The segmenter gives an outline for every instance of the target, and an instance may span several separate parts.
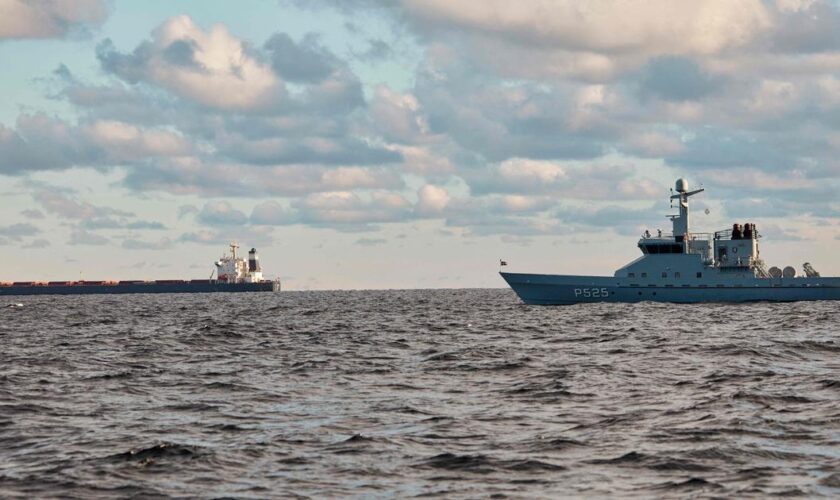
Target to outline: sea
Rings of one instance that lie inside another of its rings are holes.
[[[395,498],[418,497],[477,498],[704,497],[840,497],[840,304],[831,302],[680,305],[598,303],[553,307],[527,306],[505,289],[344,291],[219,294],[2,297],[0,307],[0,498]]]

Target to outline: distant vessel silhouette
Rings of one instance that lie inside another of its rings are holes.
[[[39,282],[35,281],[19,282],[0,282],[0,295],[56,295],[101,294],[156,293],[198,293],[221,292],[263,292],[280,291],[281,285],[280,280],[264,280],[256,249],[252,248],[247,261],[237,255],[236,250],[240,247],[235,243],[230,243],[231,254],[222,256],[215,264],[216,279],[211,279],[175,280],[156,280],[152,281],[138,280],[108,281],[61,281]]]

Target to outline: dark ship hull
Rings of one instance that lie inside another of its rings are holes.
[[[268,281],[252,283],[229,283],[210,281],[193,281],[159,282],[141,282],[104,284],[14,284],[0,287],[0,296],[29,295],[69,295],[102,294],[195,293],[241,292],[280,292],[280,283],[275,281]]]

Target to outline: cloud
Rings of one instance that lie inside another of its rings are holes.
[[[168,238],[164,237],[156,241],[144,241],[131,238],[123,240],[121,246],[126,249],[135,250],[163,250],[171,248],[173,246],[173,242]]]
[[[449,203],[451,198],[446,190],[442,187],[430,185],[424,185],[418,192],[418,200],[416,209],[419,214],[426,216],[433,216],[442,214]]]
[[[232,164],[207,164],[196,158],[185,158],[166,163],[149,164],[143,171],[129,171],[124,181],[128,188],[139,191],[163,191],[179,194],[195,194],[205,196],[225,196],[248,197],[272,195],[281,196],[301,196],[309,193],[356,189],[400,189],[404,182],[397,172],[384,168],[346,167],[329,168],[318,166],[297,165],[269,167],[255,167]]]
[[[277,73],[289,81],[309,83],[316,83],[324,80],[340,65],[338,59],[328,50],[319,43],[318,36],[314,34],[308,34],[299,43],[295,43],[290,36],[284,33],[276,33],[263,45],[269,55],[272,66]]]
[[[821,1],[779,0],[776,3],[777,10],[774,14],[774,24],[777,28],[770,36],[770,46],[775,51],[794,53],[818,53],[836,50],[840,47],[840,34],[837,29],[840,24],[840,14],[837,9],[837,5],[825,0]]]
[[[105,21],[109,13],[108,4],[103,0],[1,0],[0,5],[0,39],[43,38],[58,38],[99,25]]]
[[[191,144],[181,136],[172,132],[158,129],[145,129],[123,122],[98,120],[91,123],[78,126],[71,125],[57,118],[50,117],[42,113],[30,115],[19,115],[14,130],[0,124],[0,173],[16,175],[33,171],[63,169],[78,166],[104,168],[127,162],[131,163],[158,157],[178,156],[186,154],[191,150]]]
[[[570,207],[559,211],[557,215],[564,220],[578,224],[586,224],[598,227],[614,227],[629,230],[635,233],[635,228],[653,221],[664,220],[658,212],[655,205],[645,208],[639,209],[616,205],[608,205],[603,207],[594,208],[588,207]],[[664,221],[659,224],[665,225]]]
[[[80,228],[74,228],[68,242],[69,245],[78,245],[101,246],[111,243],[107,238],[102,236]]]
[[[467,0],[454,4],[445,0],[404,0],[402,4],[405,10],[430,29],[457,29],[506,38],[512,42],[530,46],[559,46],[583,52],[619,53],[633,51],[655,54],[659,53],[706,54],[744,45],[770,27],[770,17],[764,3],[758,0],[749,0],[733,3],[726,0],[709,0],[685,5],[663,0],[654,0],[635,5],[630,10],[622,0],[596,0],[582,5],[572,0],[549,1],[541,0],[518,4],[513,4],[504,0]]]
[[[370,110],[372,119],[383,136],[390,141],[402,143],[413,143],[422,139],[429,131],[429,127],[425,117],[420,111],[420,105],[416,96],[409,94],[400,94],[385,86],[378,86],[375,90]]]
[[[24,217],[31,219],[44,219],[45,215],[40,210],[34,209],[25,209],[20,212]]]
[[[27,249],[39,249],[46,248],[50,246],[50,242],[48,240],[39,238],[33,240],[29,243],[22,246],[22,248]]]
[[[185,15],[167,20],[137,46],[119,48],[107,40],[96,49],[105,80],[84,82],[62,65],[51,78],[54,95],[78,113],[73,121],[27,110],[12,126],[0,126],[0,173],[22,176],[40,171],[87,167],[122,176],[118,184],[132,192],[204,197],[198,206],[183,205],[178,214],[182,224],[197,223],[208,229],[185,231],[179,241],[221,244],[235,233],[258,237],[259,230],[293,224],[353,231],[429,218],[441,219],[458,234],[508,234],[518,238],[609,228],[633,232],[650,214],[647,204],[664,198],[672,170],[707,183],[722,198],[764,200],[785,217],[806,211],[804,200],[825,200],[831,211],[838,193],[840,101],[838,27],[840,6],[825,1],[704,0],[688,7],[661,0],[630,5],[622,0],[509,2],[469,0],[456,5],[442,1],[311,1],[301,7],[311,9],[332,5],[351,16],[359,9],[392,27],[392,46],[356,29],[345,51],[333,53],[334,41],[315,34],[274,33],[265,40],[249,40],[221,26],[199,26]],[[78,222],[78,229],[163,229],[163,225],[87,203],[72,194],[42,195],[41,211]],[[376,63],[364,51],[376,52],[395,59]],[[728,207],[760,210],[761,204]]]
[[[192,145],[181,135],[166,130],[143,129],[128,123],[110,120],[98,120],[83,128],[83,133],[92,145],[98,146],[107,156],[107,162],[112,163],[157,157],[181,156],[191,153]]]
[[[645,200],[661,195],[665,188],[652,180],[640,176],[636,167],[629,165],[580,164],[522,158],[512,158],[483,171],[476,171],[466,177],[473,194],[503,193],[529,195],[553,195],[576,200]]]
[[[348,225],[353,226],[374,223],[395,222],[403,220],[409,217],[411,205],[405,198],[397,194],[378,192],[371,193],[368,199],[364,199],[356,193],[344,191],[313,194],[293,203],[293,207],[298,211],[301,221],[315,225],[324,225],[337,226]]]
[[[277,107],[286,96],[285,86],[271,68],[252,54],[242,40],[232,35],[224,25],[218,23],[206,31],[197,26],[189,16],[182,15],[170,19],[153,31],[151,40],[141,44],[131,53],[120,53],[109,39],[97,46],[97,55],[103,68],[130,83],[145,82],[160,86],[185,99],[216,109],[236,111],[260,111]]]
[[[99,153],[87,145],[79,136],[78,130],[57,119],[48,117],[43,113],[32,115],[22,115],[17,118],[16,129],[11,129],[0,124],[0,173],[12,174],[34,170],[43,170],[70,167],[74,165],[99,165]]]
[[[84,220],[106,218],[110,216],[127,217],[134,217],[133,213],[113,208],[101,206],[97,206],[84,201],[79,201],[64,193],[54,190],[45,190],[38,190],[32,195],[35,202],[40,204],[45,211],[62,218],[71,219],[86,219]]]
[[[183,219],[189,215],[198,213],[199,209],[193,205],[182,205],[178,207],[177,213],[177,217],[179,220]]]
[[[123,217],[115,218],[108,216],[88,218],[81,221],[79,225],[81,228],[93,230],[112,229],[147,230],[162,230],[167,228],[161,222],[142,220],[130,221]]]
[[[252,139],[233,133],[219,139],[218,145],[220,153],[233,159],[259,165],[299,164],[364,165],[377,164],[400,161],[401,157],[399,153],[370,145],[359,139],[351,137],[306,137],[300,138],[276,136]]]
[[[388,242],[387,240],[380,238],[358,238],[354,244],[360,246],[368,246],[366,247],[382,245]]]
[[[233,227],[216,230],[201,230],[183,233],[176,241],[186,243],[192,243],[204,245],[209,245],[227,248],[227,245],[234,241],[240,242],[244,245],[257,247],[271,244],[272,238],[270,231],[263,227],[258,230],[247,227]]]
[[[137,220],[125,224],[125,229],[138,230],[164,230],[168,228],[162,223],[157,221]]]
[[[33,236],[41,233],[40,229],[33,225],[28,223],[18,223],[5,226],[0,226],[0,237],[10,241],[19,241],[24,237]]]
[[[355,58],[363,61],[374,62],[385,60],[394,57],[394,51],[390,44],[381,39],[375,38],[371,38],[367,40],[368,46],[366,50],[361,53],[354,54]]]
[[[392,12],[391,18],[403,22],[425,40],[436,40],[463,51],[479,65],[510,78],[556,79],[575,78],[597,81],[611,80],[644,64],[647,59],[663,55],[705,57],[747,49],[765,39],[775,29],[773,8],[760,0],[749,0],[733,3],[726,0],[707,0],[686,6],[665,0],[654,0],[632,5],[620,0],[595,0],[583,6],[573,0],[538,0],[516,4],[500,0],[469,0],[455,4],[444,0],[400,0],[398,12]]]
[[[250,223],[257,225],[290,225],[300,222],[296,212],[291,210],[287,207],[273,200],[269,200],[255,206],[250,217]]]
[[[226,201],[210,201],[205,204],[201,211],[197,213],[196,220],[201,223],[212,226],[238,226],[245,225],[248,221],[248,217],[241,211],[234,208]]]
[[[667,100],[698,100],[713,92],[720,84],[715,77],[703,71],[695,61],[686,57],[664,56],[650,60],[644,69],[640,86],[643,97],[652,96]]]

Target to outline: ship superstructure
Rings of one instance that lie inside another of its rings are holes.
[[[231,253],[230,255],[225,254],[215,263],[216,269],[217,281],[224,283],[258,283],[263,281],[263,276],[256,249],[252,247],[249,252],[247,261],[242,258],[237,256],[237,250],[239,246],[235,241],[229,244]]]
[[[264,278],[256,249],[252,248],[249,253],[247,261],[237,255],[238,244],[230,243],[231,254],[222,256],[215,264],[214,272],[217,278],[202,279],[181,280],[177,279],[165,280],[80,281],[60,281],[40,282],[36,281],[16,282],[0,282],[0,295],[56,295],[101,294],[156,293],[197,293],[220,292],[268,292],[281,290],[280,279],[271,280]]]
[[[613,277],[509,273],[500,273],[523,301],[530,304],[568,304],[597,301],[634,302],[646,300],[668,302],[696,302],[833,300],[840,299],[840,278],[822,278],[809,262],[803,265],[803,274],[798,276],[793,267],[767,269],[760,256],[759,241],[761,237],[755,223],[733,224],[731,229],[710,233],[692,232],[690,222],[690,198],[705,190],[690,190],[686,179],[678,179],[671,195],[671,204],[675,203],[679,213],[668,216],[672,223],[672,233],[645,231],[637,244],[643,255],[618,270]]]

